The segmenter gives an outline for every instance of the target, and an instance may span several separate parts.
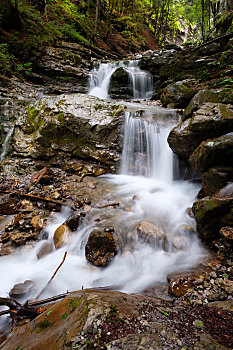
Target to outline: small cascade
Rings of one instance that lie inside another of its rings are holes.
[[[2,152],[0,156],[0,162],[5,158],[8,148],[8,142],[13,132],[14,128],[15,127],[11,127],[10,130],[9,128],[3,144],[2,147]]]
[[[132,61],[123,61],[111,63],[102,63],[98,68],[94,68],[90,73],[89,84],[89,93],[87,94],[100,98],[105,99],[109,98],[109,88],[112,76],[115,71],[120,68],[123,68],[128,75],[128,84],[132,92],[132,99],[151,99],[153,92],[153,80],[151,76],[148,72],[142,71],[139,67],[139,61],[134,60]]]
[[[4,141],[2,145],[1,146],[0,161],[1,161],[5,158],[8,148],[9,145],[8,142],[12,134],[14,127],[12,126],[12,122],[10,119],[10,110],[9,101],[7,101],[1,108],[1,112],[0,116],[3,129],[3,135]]]
[[[127,175],[138,175],[156,179],[160,179],[171,182],[173,178],[173,154],[166,141],[170,128],[171,127],[161,127],[158,121],[151,123],[146,120],[140,119],[140,112],[126,112],[125,116],[124,135],[124,140],[122,157],[121,168],[121,173]]]

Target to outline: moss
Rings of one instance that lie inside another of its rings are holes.
[[[61,127],[62,127],[66,124],[65,123],[64,113],[60,112],[59,114],[58,112],[57,118],[58,116],[58,120],[59,122]]]
[[[37,110],[36,106],[29,106],[27,110],[26,121],[29,125],[29,128],[27,129],[27,133],[34,133],[39,129],[40,129],[44,122],[44,120],[45,116],[49,113],[50,109],[48,108],[44,108],[44,104],[42,104],[39,110],[38,108]],[[42,112],[43,110],[43,114]]]
[[[46,317],[45,316],[44,320],[39,323],[39,327],[37,331],[37,333],[41,332],[50,327],[53,323],[54,322],[52,322]]]
[[[70,301],[68,306],[70,311],[71,312],[72,312],[78,308],[81,305],[83,297],[82,295],[80,298],[77,297],[73,299]]]

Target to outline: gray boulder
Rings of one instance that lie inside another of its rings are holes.
[[[216,104],[212,103],[205,103],[201,108],[194,112],[192,118],[186,120],[180,123],[179,125],[172,129],[168,137],[168,141],[169,145],[175,153],[186,158],[189,157],[202,141],[223,135],[229,132],[233,131],[233,106],[219,103]]]

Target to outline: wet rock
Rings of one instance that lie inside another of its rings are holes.
[[[13,245],[19,246],[24,245],[27,241],[32,240],[34,240],[38,238],[38,232],[27,232],[29,233],[23,232],[15,232],[17,233],[12,233],[10,236],[10,240]]]
[[[15,284],[13,288],[11,289],[9,293],[10,297],[15,298],[20,298],[28,294],[34,288],[34,284],[31,280],[27,280],[22,283]]]
[[[168,276],[169,286],[168,290],[169,294],[177,298],[179,298],[185,294],[192,286],[196,276],[191,274],[172,274]]]
[[[57,249],[67,244],[68,240],[71,236],[71,231],[68,225],[64,224],[62,225],[60,225],[56,230],[53,237],[53,240],[55,248]]]
[[[35,230],[37,231],[41,231],[44,227],[46,224],[46,220],[39,215],[34,216],[31,220],[31,223]]]
[[[34,184],[40,183],[41,184],[50,184],[54,181],[54,177],[55,177],[54,173],[51,168],[44,167],[44,168],[37,172],[32,176],[31,182]]]
[[[53,251],[53,247],[51,243],[46,241],[42,244],[42,245],[37,253],[37,258],[40,259],[49,254]]]
[[[222,188],[226,186],[228,182],[232,182],[233,180],[233,168],[231,167],[222,167],[218,166],[220,167],[214,167],[210,168],[207,172],[203,174],[202,179],[202,189],[204,196],[210,196],[212,195]]]
[[[197,230],[202,238],[208,240],[218,238],[220,229],[225,226],[233,226],[233,196],[232,194],[224,196],[221,196],[221,193],[213,197],[206,197],[198,201],[193,204],[193,211],[197,225]]]
[[[189,88],[189,83],[185,81],[180,81],[171,84],[164,88],[162,91],[160,98],[164,107],[175,108],[182,108],[186,107],[196,92],[196,90]]]
[[[19,212],[19,208],[17,204],[14,200],[6,200],[8,201],[1,202],[0,205],[0,214],[3,215],[8,215],[17,214]]]
[[[138,224],[137,229],[138,235],[142,240],[151,244],[164,244],[165,234],[154,222],[143,220]]]
[[[233,132],[227,134],[217,138],[202,142],[195,150],[190,156],[189,161],[192,163],[195,170],[204,171],[208,170],[209,168],[217,165],[220,166],[228,166],[232,165],[233,153]],[[233,122],[233,117],[232,120]]]
[[[168,137],[168,141],[169,145],[175,153],[185,158],[189,157],[198,146],[201,142],[211,138],[218,137],[227,133],[233,130],[233,107],[230,105],[221,104],[205,103],[201,108],[194,112],[192,118],[186,120],[180,123],[179,125],[172,129]],[[218,163],[213,164],[218,166]]]
[[[233,227],[228,226],[226,227],[222,227],[220,230],[220,235],[221,235],[228,240],[233,241]]]
[[[186,247],[187,247],[188,241],[186,240],[188,239],[182,236],[178,236],[178,235],[174,237],[173,242],[173,247],[178,250],[183,249]]]
[[[81,222],[80,214],[79,214],[75,212],[73,212],[65,222],[64,224],[68,226],[69,227],[71,231],[76,231],[78,228]]]
[[[105,267],[111,262],[118,251],[118,245],[115,234],[112,232],[102,232],[98,230],[93,230],[89,236],[88,241],[85,247],[85,253],[86,259],[96,266],[103,267]]]

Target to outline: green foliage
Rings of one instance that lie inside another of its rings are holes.
[[[8,45],[5,43],[1,44],[0,45],[0,70],[3,74],[7,74],[11,73],[14,57],[9,53],[8,49]]]

